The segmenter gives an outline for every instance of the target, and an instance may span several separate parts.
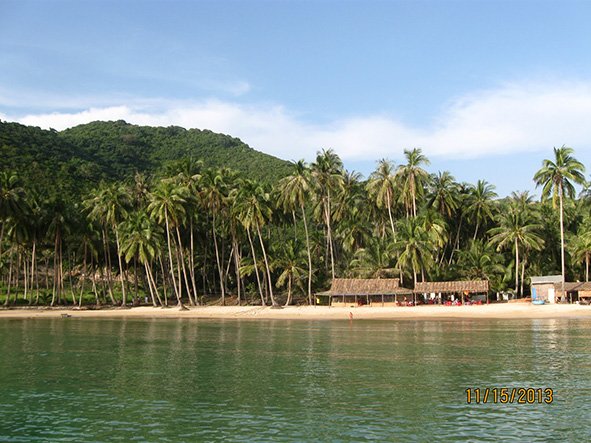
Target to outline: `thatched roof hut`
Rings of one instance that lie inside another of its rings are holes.
[[[399,278],[383,279],[359,279],[351,278],[347,279],[343,278],[333,279],[330,290],[319,294],[324,295],[383,295],[406,294],[411,294],[412,290],[399,286]]]
[[[566,282],[565,281],[564,286],[566,292],[574,292],[587,291],[591,291],[591,282]],[[556,284],[555,286],[559,288],[560,288],[560,284]]]
[[[571,297],[575,293],[579,300],[584,301],[591,298],[591,282],[566,282],[562,283],[562,275],[553,275],[549,276],[531,276],[531,288],[532,298],[534,301],[539,300],[549,303],[556,303],[562,296],[562,291],[564,287],[565,297],[568,293]]]
[[[414,294],[412,290],[399,286],[399,278],[385,279],[347,279],[343,278],[333,280],[329,291],[317,293],[318,296],[324,296],[329,298],[329,304],[335,306],[364,304],[371,305],[378,303],[383,306],[395,304],[397,296],[405,296]],[[389,298],[391,301],[386,303],[385,297]]]
[[[489,289],[489,282],[486,280],[473,280],[469,281],[458,281],[436,282],[416,282],[414,293],[487,293]]]

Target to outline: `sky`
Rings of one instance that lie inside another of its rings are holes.
[[[368,176],[382,157],[403,164],[405,149],[421,148],[430,160],[429,172],[448,170],[461,183],[483,179],[495,185],[500,197],[515,191],[536,191],[532,178],[544,159],[553,157],[553,147],[570,146],[591,173],[591,1],[491,1],[487,0],[361,1],[258,1],[92,0],[62,1],[0,0],[0,119],[59,130],[96,120],[124,120],[136,124],[208,129],[238,137],[253,148],[287,160],[313,160],[320,149],[334,148],[347,168]]]

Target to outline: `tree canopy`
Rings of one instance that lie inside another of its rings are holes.
[[[319,150],[314,162],[286,162],[253,150],[237,139],[207,131],[135,126],[121,121],[91,123],[60,132],[0,121],[0,148],[3,161],[0,165],[0,299],[7,305],[18,303],[126,304],[142,300],[156,306],[174,302],[180,307],[208,302],[277,304],[314,303],[313,292],[326,289],[334,277],[398,278],[409,289],[417,282],[465,279],[488,279],[493,292],[508,290],[527,296],[529,276],[563,273],[568,281],[588,279],[591,259],[591,202],[587,185],[578,199],[575,186],[584,184],[584,166],[576,160],[572,148],[555,148],[553,160],[545,160],[533,181],[543,187],[543,198],[537,202],[527,193],[516,192],[510,197],[499,200],[490,182],[458,183],[448,171],[428,172],[429,159],[418,148],[404,150],[405,162],[397,167],[387,159],[380,160],[366,181],[355,171],[347,171],[337,153],[331,149]],[[547,197],[556,196],[559,212]]]

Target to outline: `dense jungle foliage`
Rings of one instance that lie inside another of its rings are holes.
[[[415,282],[466,279],[489,279],[492,292],[509,290],[519,296],[527,294],[529,276],[565,273],[567,280],[587,280],[591,255],[591,204],[582,165],[569,147],[556,148],[533,178],[542,191],[542,201],[535,201],[528,192],[518,192],[499,200],[493,185],[481,179],[475,184],[457,182],[449,172],[428,172],[429,159],[418,149],[404,150],[405,160],[398,166],[383,158],[367,179],[345,169],[338,155],[330,149],[319,151],[314,162],[289,163],[252,150],[237,139],[207,131],[133,126],[120,121],[91,123],[60,132],[0,121],[0,298],[4,304],[123,304],[145,302],[156,305],[211,302],[272,304],[314,303],[313,293],[327,288],[334,277],[397,277],[410,289]],[[575,185],[583,186],[577,197]]]
[[[166,175],[170,169],[175,170],[177,162],[187,159],[200,159],[206,167],[227,167],[241,172],[250,177],[272,184],[290,172],[288,162],[254,150],[236,138],[206,130],[186,129],[178,127],[153,127],[132,125],[123,121],[107,122],[95,122],[74,127],[60,132],[0,121],[0,146],[2,154],[2,168],[17,173],[28,187],[38,187],[47,193],[66,194],[73,197],[82,195],[102,181],[109,182],[129,180],[137,172],[157,177]]]

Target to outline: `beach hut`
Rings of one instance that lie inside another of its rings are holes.
[[[532,302],[537,303],[543,302],[548,303],[555,303],[557,300],[557,294],[560,294],[562,290],[562,275],[549,275],[547,276],[531,276],[531,290]],[[567,284],[569,283],[565,283],[565,291]]]
[[[398,278],[388,279],[352,279],[340,278],[333,280],[329,291],[321,292],[316,294],[318,299],[327,301],[330,306],[344,306],[348,307],[363,306],[394,306],[398,302],[405,297],[413,295],[413,291],[400,286]]]
[[[430,297],[432,300],[436,298],[441,299],[446,296],[460,297],[463,303],[465,296],[480,294],[488,294],[489,288],[489,282],[486,280],[471,280],[467,281],[457,281],[435,282],[416,282],[414,290],[415,294],[423,294]]]
[[[575,295],[579,302],[585,304],[589,304],[591,300],[591,282],[565,282],[565,293],[571,295],[569,296]]]

